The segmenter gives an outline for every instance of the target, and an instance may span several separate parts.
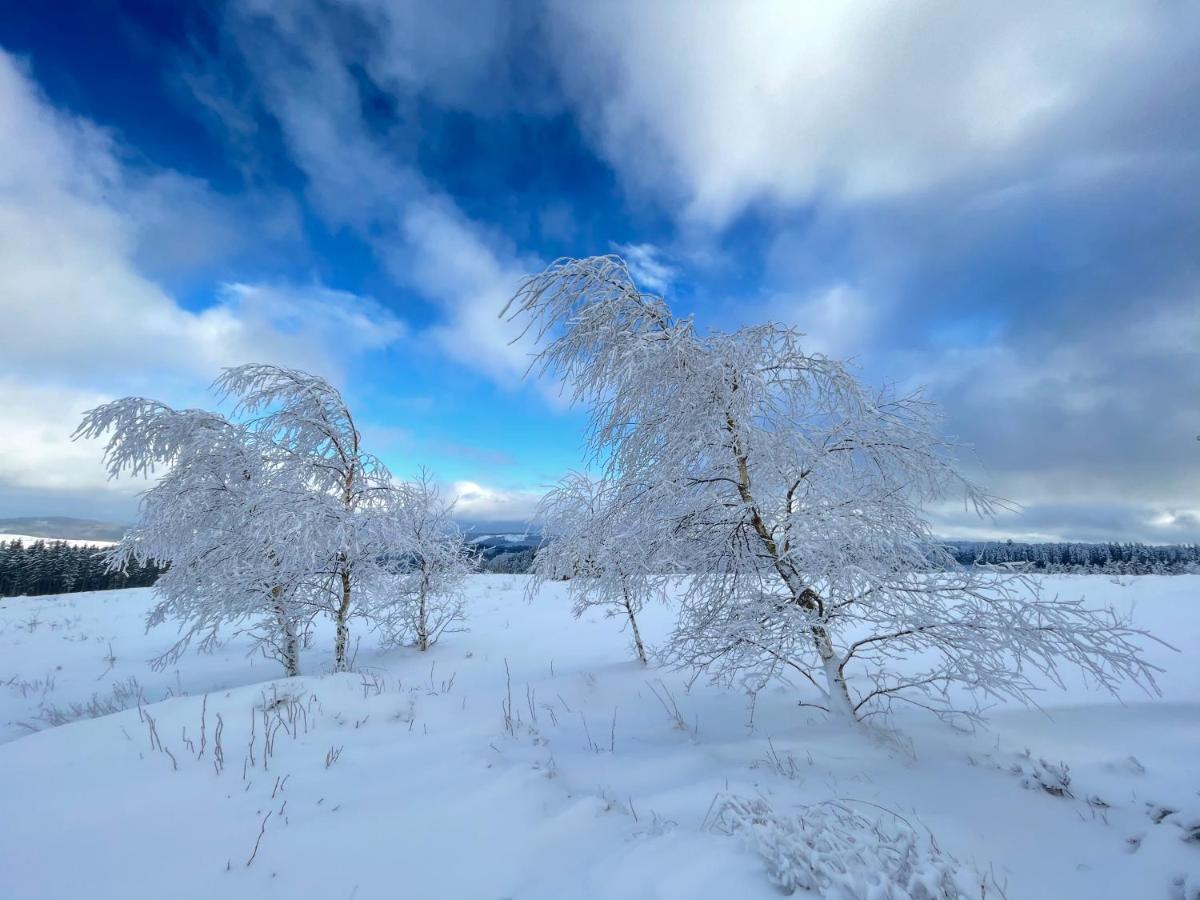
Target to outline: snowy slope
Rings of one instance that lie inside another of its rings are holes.
[[[364,636],[353,675],[327,676],[329,635],[319,634],[300,679],[273,681],[275,664],[245,657],[236,640],[211,657],[187,656],[177,669],[153,673],[143,661],[171,642],[168,631],[142,632],[150,590],[0,600],[0,742],[0,808],[11,812],[0,817],[0,897],[480,897],[777,897],[758,855],[705,825],[714,796],[724,791],[768,798],[779,812],[835,799],[877,817],[881,806],[932,832],[941,850],[990,878],[987,897],[1030,898],[1172,898],[1176,879],[1200,886],[1200,843],[1186,841],[1188,825],[1200,825],[1200,577],[1138,578],[1124,586],[1090,575],[1048,579],[1054,589],[1138,606],[1139,620],[1182,649],[1149,651],[1164,669],[1161,700],[1131,694],[1125,707],[1080,685],[1045,697],[1044,711],[996,709],[992,731],[964,737],[917,713],[897,720],[903,741],[872,740],[796,708],[796,690],[782,687],[761,694],[752,711],[743,696],[632,663],[615,620],[572,621],[561,583],[526,604],[521,577],[481,576],[470,580],[470,632],[450,635],[430,653],[379,651]],[[101,707],[132,676],[151,705],[29,734],[17,721],[37,727],[94,696]],[[1071,796],[1053,796],[1036,784],[1066,762]],[[644,625],[648,637],[662,637],[671,622],[670,610],[657,609]],[[213,766],[218,713],[225,766]]]

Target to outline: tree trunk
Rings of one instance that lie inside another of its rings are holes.
[[[349,637],[348,619],[351,602],[351,581],[349,572],[343,568],[340,574],[341,588],[341,598],[335,614],[336,627],[335,648],[335,672],[348,672],[347,652]]]
[[[815,646],[825,675],[828,710],[831,714],[857,721],[857,717],[839,661],[827,629],[823,624],[812,624],[811,629]],[[799,584],[799,579],[784,566],[779,565],[781,576],[793,593],[792,602],[811,612],[820,612],[822,605],[819,596],[810,588]]]
[[[299,658],[299,641],[294,629],[290,628],[286,633],[284,650],[286,675],[289,677],[294,677],[300,675]]]
[[[351,579],[347,552],[343,551],[338,554],[341,588],[341,597],[336,613],[335,658],[335,672],[345,672],[349,670],[347,657],[349,637],[348,619],[351,606]],[[343,505],[348,513],[354,513],[354,498],[353,489],[358,461],[358,446],[359,436],[357,431],[352,425],[352,462],[347,463],[344,476],[343,493]],[[339,446],[338,450],[345,464],[347,457]]]
[[[815,643],[826,678],[829,710],[831,714],[847,718],[852,721],[857,721],[857,716],[851,700],[846,682],[827,631],[822,625],[814,625],[812,629]]]
[[[628,591],[624,592],[624,605],[630,625],[634,644],[639,661],[645,666],[648,662],[645,650],[632,606],[629,599]]]
[[[824,604],[817,592],[807,586],[790,562],[780,553],[778,545],[767,526],[752,492],[748,456],[741,443],[736,423],[732,416],[727,414],[726,423],[732,438],[732,449],[738,469],[737,489],[751,516],[751,525],[770,558],[775,569],[792,594],[792,602],[819,616],[823,613]],[[829,710],[831,714],[857,721],[857,715],[828,632],[824,624],[817,623],[811,626],[814,643],[826,677]]]
[[[288,613],[283,597],[284,590],[282,586],[276,586],[271,589],[272,601],[280,635],[280,643],[279,650],[287,677],[299,676],[299,640],[294,623]]]
[[[417,629],[417,646],[420,651],[426,651],[429,646],[428,615],[428,606],[427,597],[428,589],[427,580],[423,577],[419,592],[419,603]]]

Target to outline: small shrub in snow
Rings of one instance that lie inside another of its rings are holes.
[[[1029,789],[1041,790],[1055,797],[1070,798],[1074,796],[1071,790],[1071,779],[1069,767],[1065,762],[1054,764],[1042,758],[1034,760],[1026,749],[1023,759],[1011,765],[1011,771],[1022,778],[1022,785]]]
[[[958,900],[972,896],[964,886],[971,881],[955,859],[939,851],[931,837],[924,838],[895,815],[873,821],[836,802],[805,806],[795,815],[778,814],[765,799],[719,795],[712,821],[713,830],[740,837],[765,860],[770,881],[788,893],[800,890],[813,892],[826,900]]]
[[[1020,785],[1026,789],[1040,791],[1057,798],[1071,800],[1081,799],[1091,810],[1093,814],[1103,817],[1112,804],[1095,793],[1080,795],[1073,785],[1069,765],[1065,762],[1053,763],[1042,757],[1034,758],[1028,748],[1021,753],[1013,755],[1006,761],[997,761],[992,754],[986,754],[981,758],[984,765],[1012,775],[1020,780]],[[973,765],[981,765],[980,759],[969,756],[968,760]]]

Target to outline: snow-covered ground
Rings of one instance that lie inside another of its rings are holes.
[[[1047,579],[1052,590],[1125,605],[1136,601],[1138,621],[1181,649],[1147,648],[1163,669],[1161,699],[1130,692],[1124,705],[1079,686],[1045,695],[1044,710],[994,709],[989,730],[963,736],[915,711],[894,721],[900,740],[872,739],[797,707],[795,689],[779,687],[760,694],[753,711],[744,696],[631,662],[617,619],[572,620],[563,585],[551,585],[527,605],[522,577],[482,576],[470,579],[469,631],[449,635],[429,653],[380,649],[364,634],[352,675],[327,675],[332,637],[321,631],[302,662],[311,675],[284,681],[271,661],[248,658],[236,640],[212,656],[189,655],[165,672],[152,672],[145,661],[171,643],[170,629],[142,631],[152,594],[144,589],[0,601],[0,898],[318,897],[323,898],[615,898],[778,897],[759,854],[712,827],[713,798],[724,792],[766,800],[782,815],[831,800],[872,819],[897,816],[933,837],[941,852],[987,877],[986,896],[1023,900],[1193,898],[1200,881],[1200,577],[1145,578],[1061,577]],[[50,728],[52,722],[121,705],[140,692],[147,706]],[[642,627],[650,642],[667,633],[672,613],[655,608]],[[1063,797],[1051,789],[1064,764],[1071,780]]]
[[[0,543],[6,543],[17,539],[27,545],[41,541],[48,544],[58,542],[64,543],[72,547],[107,547],[114,546],[116,542],[103,540],[91,539],[51,538],[12,533],[0,533]]]

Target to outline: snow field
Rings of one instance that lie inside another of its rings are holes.
[[[990,731],[960,735],[918,711],[896,717],[897,737],[871,737],[796,706],[800,688],[773,686],[755,700],[680,673],[635,664],[618,619],[572,619],[564,584],[550,584],[528,605],[523,577],[481,576],[468,580],[467,632],[450,634],[428,653],[379,649],[362,634],[353,674],[319,675],[332,665],[332,634],[320,629],[296,679],[279,679],[277,663],[248,657],[236,638],[211,656],[187,655],[166,672],[152,672],[145,662],[173,640],[169,627],[143,633],[150,590],[0,600],[0,809],[0,898],[300,897],[594,898],[777,897],[765,861],[744,841],[714,829],[714,799],[726,794],[761,800],[785,818],[833,801],[875,822],[902,816],[968,873],[985,879],[989,898],[1175,898],[1200,888],[1200,766],[1200,577],[1133,578],[1124,586],[1094,575],[1047,578],[1051,591],[1137,606],[1138,621],[1181,649],[1147,648],[1162,672],[1162,699],[1130,692],[1125,706],[1080,684],[1045,695],[1042,711],[1008,707],[992,710]],[[119,704],[134,677],[145,705],[32,733],[92,702],[94,712]],[[663,640],[673,611],[653,607],[642,624],[649,644]],[[217,727],[225,764],[215,766]]]

